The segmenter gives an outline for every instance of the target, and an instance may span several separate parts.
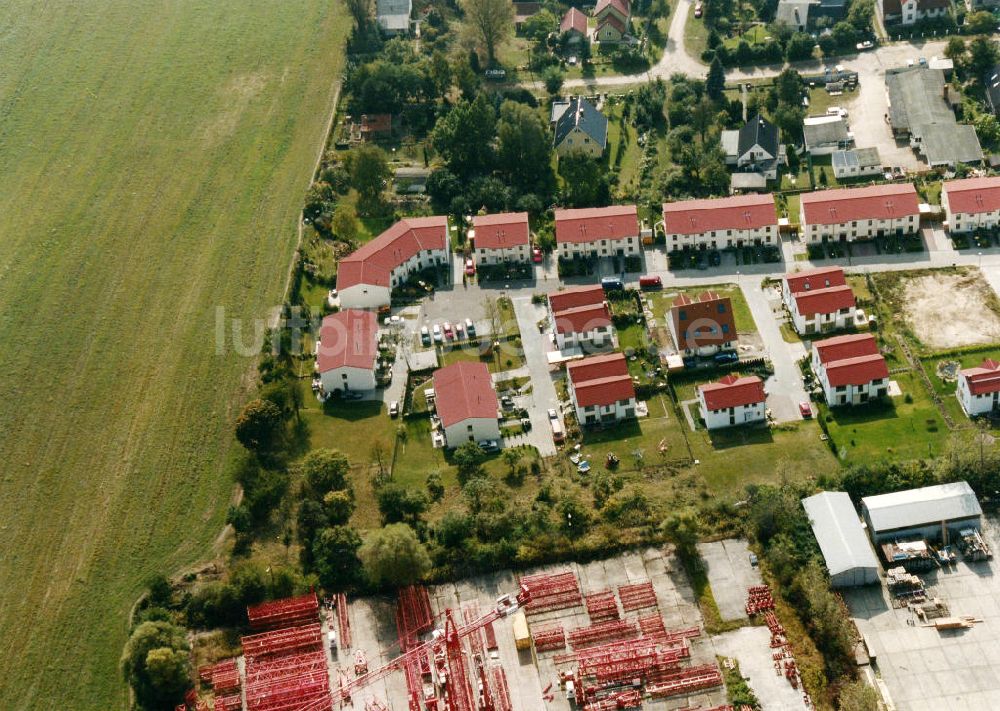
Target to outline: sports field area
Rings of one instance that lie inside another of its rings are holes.
[[[281,299],[296,237],[296,219],[323,137],[342,66],[342,45],[348,26],[340,3],[330,0],[172,0],[89,0],[85,2],[10,0],[0,4],[0,542],[0,709],[123,709],[127,696],[118,668],[129,609],[150,573],[175,571],[211,556],[233,489],[230,469],[235,453],[232,422],[255,364],[231,351],[216,354],[216,309],[223,307],[227,317],[264,318]]]

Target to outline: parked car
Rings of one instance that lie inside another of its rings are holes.
[[[711,250],[708,257],[710,266],[721,266],[721,253],[717,250]]]
[[[471,276],[475,274],[475,266],[474,262],[472,258],[467,258],[465,261],[465,273],[467,276]]]
[[[440,325],[435,323],[432,330],[433,334],[433,341],[438,344],[443,343],[443,334]]]
[[[861,51],[871,49],[874,47],[873,41],[867,40],[856,44],[856,50]]]
[[[841,118],[847,118],[848,112],[844,109],[840,107],[834,106],[828,108],[826,114],[832,116],[838,116]]]
[[[542,251],[537,247],[532,248],[532,261],[535,263],[542,263],[543,259]]]
[[[506,410],[515,408],[515,404],[513,400],[510,396],[502,396],[500,401],[502,408]]]
[[[454,325],[455,337],[457,340],[465,338],[464,331],[464,324],[460,321]]]
[[[444,336],[449,340],[453,340],[455,335],[452,326],[450,322],[444,322],[443,327]]]
[[[353,401],[360,400],[364,397],[362,393],[348,390],[339,390],[335,392],[340,394],[340,399],[347,401]]]
[[[694,17],[700,19],[703,15],[703,5],[700,1],[695,6]]]
[[[431,337],[429,330],[427,326],[423,326],[420,330],[420,334],[421,342],[423,346],[430,346],[432,342]]]
[[[620,291],[624,290],[624,285],[621,279],[617,277],[603,277],[601,280],[601,285],[605,292],[614,291]]]
[[[799,409],[801,416],[805,419],[811,418],[813,414],[811,404],[808,402],[799,402]]]
[[[499,451],[500,447],[498,443],[494,440],[487,440],[480,443],[480,447],[487,453],[494,453]]]
[[[920,57],[918,61],[919,66],[923,67],[927,67],[928,65],[928,61],[926,57]]]
[[[465,318],[465,328],[470,338],[476,337],[476,330],[474,322],[469,318]]]
[[[549,408],[547,411],[547,415],[550,420],[558,420],[558,414],[556,408]]]
[[[719,353],[714,356],[714,361],[718,364],[728,364],[738,362],[739,358],[737,353],[730,351]]]
[[[663,285],[661,277],[653,275],[645,275],[640,277],[639,282],[640,288],[646,290],[662,289]]]
[[[388,412],[390,417],[397,417],[399,413],[399,405],[398,401],[390,401]]]
[[[758,565],[758,559],[757,557],[753,552],[749,553],[749,561],[751,566],[753,567],[757,567]]]

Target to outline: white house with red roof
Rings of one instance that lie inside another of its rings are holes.
[[[323,392],[328,394],[337,391],[368,391],[376,388],[376,374],[378,355],[378,326],[376,314],[371,311],[348,309],[328,315],[323,319],[316,349],[316,369],[320,376]]]
[[[571,348],[600,349],[614,345],[614,331],[610,313],[602,287],[598,285],[590,285],[569,288],[549,294],[552,331],[557,349],[564,350]]]
[[[983,177],[944,182],[941,194],[941,202],[944,209],[949,231],[955,233],[969,232],[979,228],[992,229],[1000,225],[1000,177]]]
[[[919,199],[913,184],[884,184],[860,188],[826,190],[804,193],[800,196],[801,231],[807,241],[816,242],[827,240],[856,241],[891,235],[901,236],[916,233],[919,228]]]
[[[730,297],[720,297],[718,293],[711,291],[706,291],[694,299],[683,293],[676,297],[666,318],[667,324],[674,342],[679,352],[686,356],[698,355],[705,356],[712,355],[721,350],[733,350],[734,344],[738,339]]]
[[[524,212],[475,216],[473,219],[475,254],[478,263],[490,265],[508,262],[528,262],[530,258],[530,235],[528,214]]]
[[[450,263],[450,247],[447,218],[442,216],[403,219],[339,262],[337,280],[340,303],[343,308],[377,308],[390,305],[392,289],[404,285],[410,276],[424,269]]]
[[[459,361],[435,371],[432,377],[436,411],[444,430],[447,447],[455,448],[466,442],[500,441],[498,401],[491,375],[485,363],[465,361]]]
[[[673,250],[691,247],[706,249],[720,249],[750,245],[778,244],[778,221],[773,194],[750,194],[717,199],[689,200],[663,204],[662,211],[667,250]]]
[[[563,16],[560,23],[560,33],[563,34],[569,33],[568,42],[572,43],[587,39],[588,33],[588,20],[586,15],[576,7],[571,7]]]
[[[995,411],[1000,405],[1000,362],[990,359],[985,359],[979,366],[961,370],[959,373],[956,394],[966,413],[971,417],[982,415]]]
[[[593,356],[570,362],[567,366],[568,390],[579,424],[583,427],[611,423],[635,417],[637,402],[634,387],[624,355],[620,353]]]
[[[766,397],[763,381],[757,376],[741,376],[731,374],[723,377],[720,381],[699,386],[697,393],[703,420],[709,430],[766,421]]]
[[[598,208],[566,209],[554,210],[555,236],[560,256],[565,258],[622,256],[637,255],[640,251],[640,228],[636,205],[627,205]]]
[[[782,297],[789,311],[793,326],[800,335],[815,334],[845,328],[853,324],[856,311],[856,301],[852,290],[847,284],[842,267],[826,267],[785,274],[782,281]]]
[[[857,405],[886,396],[888,391],[889,373],[884,359],[879,350],[874,336],[870,334],[849,334],[814,342],[812,349],[812,368],[823,389],[827,402],[830,406]]]
[[[593,38],[598,42],[613,43],[621,42],[628,34],[631,14],[630,0],[598,0],[593,12],[597,25]]]

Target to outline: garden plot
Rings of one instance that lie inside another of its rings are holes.
[[[911,278],[902,286],[904,316],[909,327],[922,344],[934,351],[1000,341],[1000,317],[997,313],[997,297],[978,271],[963,273],[948,273],[942,272]]]

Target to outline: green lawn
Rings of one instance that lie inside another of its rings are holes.
[[[521,349],[516,347],[511,341],[502,342],[500,348],[494,351],[494,355],[480,356],[476,346],[451,346],[441,350],[440,359],[442,367],[461,361],[468,362],[480,362],[485,363],[491,373],[496,373],[516,369],[524,365]]]
[[[834,408],[830,409],[823,405],[819,416],[825,417],[828,412],[833,416],[827,423],[830,434],[838,449],[838,453],[843,463],[858,463],[886,458],[905,460],[939,455],[943,453],[949,434],[948,427],[927,393],[923,384],[914,373],[901,373],[890,377],[900,385],[903,395],[891,399],[891,404],[871,404],[867,406]],[[906,394],[912,398],[912,402],[906,403]]]
[[[968,419],[955,394],[957,387],[956,380],[946,381],[938,373],[938,364],[946,362],[958,362],[960,370],[980,365],[984,359],[1000,360],[1000,349],[995,346],[955,355],[941,356],[929,356],[921,359],[921,364],[936,393],[941,397],[946,409],[953,418],[958,426],[968,423]]]
[[[324,134],[348,24],[339,4],[310,0],[262,3],[95,0],[81,3],[10,0],[0,8],[0,115],[0,343],[5,344],[0,384],[6,403],[0,415],[0,512],[4,533],[0,585],[0,651],[4,672],[0,709],[100,711],[125,708],[128,699],[117,665],[127,633],[126,617],[149,574],[175,571],[213,556],[234,488],[230,474],[237,450],[231,426],[252,381],[254,361],[225,346],[216,353],[216,317],[241,319],[249,343],[255,318],[263,320],[281,300],[296,239],[296,220]]]
[[[584,433],[582,451],[595,469],[604,467],[605,458],[609,452],[617,455],[621,461],[620,471],[628,471],[638,468],[631,452],[637,449],[643,451],[645,464],[653,466],[664,460],[687,459],[689,455],[681,428],[687,426],[676,418],[666,396],[657,396],[647,402],[650,411],[649,417],[622,423],[606,430]],[[665,447],[664,454],[660,454],[661,444]]]
[[[676,297],[683,293],[694,299],[709,289],[724,297],[730,297],[737,332],[751,334],[758,332],[751,312],[744,296],[738,285],[724,283],[690,288],[670,288],[660,292],[646,293],[654,308],[654,316],[659,319],[663,319]]]
[[[685,22],[684,35],[684,42],[687,53],[693,57],[700,58],[702,53],[707,49],[707,42],[709,31],[703,19],[695,18],[694,13],[694,2],[692,4]]]

